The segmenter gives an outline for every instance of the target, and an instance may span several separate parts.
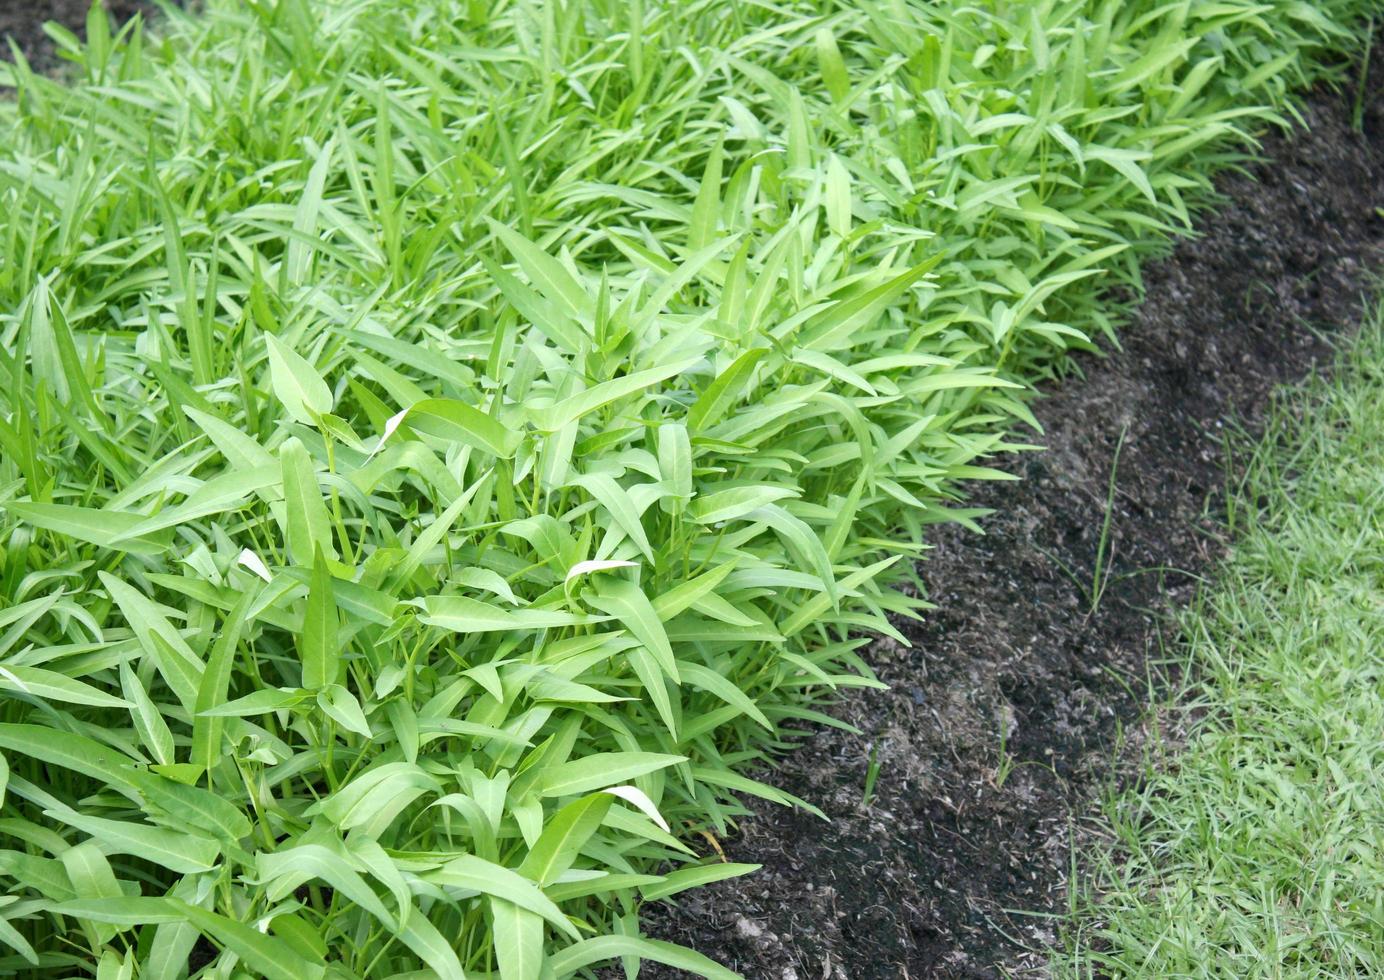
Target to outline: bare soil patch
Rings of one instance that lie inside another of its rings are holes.
[[[833,822],[764,804],[724,846],[730,860],[763,863],[761,873],[679,896],[680,905],[652,914],[648,932],[710,953],[750,978],[868,980],[1041,974],[1055,914],[1063,910],[1073,831],[1111,778],[1111,760],[1122,735],[1138,739],[1151,664],[1171,637],[1169,609],[1184,605],[1225,544],[1217,519],[1231,419],[1254,432],[1273,386],[1306,376],[1328,353],[1327,333],[1355,321],[1384,242],[1384,93],[1376,65],[1360,133],[1351,126],[1356,90],[1311,92],[1303,108],[1309,131],[1264,140],[1264,162],[1218,182],[1225,201],[1199,221],[1199,233],[1146,270],[1147,294],[1121,338],[1125,349],[1081,363],[1086,375],[1053,387],[1036,406],[1047,450],[1007,461],[1023,481],[975,487],[977,503],[997,509],[981,537],[958,529],[941,530],[921,571],[937,610],[925,624],[897,623],[913,646],[878,641],[868,657],[891,690],[848,695],[835,713],[863,731],[862,736],[823,729],[765,778],[823,807]],[[1123,432],[1113,523],[1113,579],[1096,614],[1064,565],[1089,582],[1096,558],[1112,462]],[[866,809],[861,803],[872,748],[880,761],[876,800]]]

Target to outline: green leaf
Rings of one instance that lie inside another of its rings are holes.
[[[558,306],[569,316],[578,322],[590,317],[593,306],[591,298],[583,285],[574,279],[560,263],[546,252],[520,234],[491,219],[488,223],[491,230],[512,254],[534,286],[544,297]]]
[[[494,948],[499,967],[501,980],[540,980],[544,963],[544,939],[543,918],[517,904],[492,896],[490,903],[492,914]]]
[[[675,362],[648,369],[603,382],[545,408],[531,409],[529,414],[534,426],[544,433],[556,433],[569,424],[611,403],[642,391],[670,378],[682,374],[700,362],[700,357]]]
[[[183,412],[199,426],[230,465],[236,471],[255,470],[275,465],[273,456],[254,439],[226,421],[188,405],[183,405]]]
[[[575,939],[580,937],[580,933],[555,904],[544,895],[535,884],[511,870],[473,855],[464,855],[449,861],[437,870],[426,875],[426,880],[434,884],[485,894],[511,903],[546,920],[560,931]]]
[[[688,662],[682,664],[680,668],[684,682],[707,691],[751,718],[766,729],[772,731],[774,727],[755,702],[748,696],[732,681],[713,670],[700,664]]]
[[[250,606],[257,596],[257,591],[248,591],[242,594],[224,620],[210,654],[198,689],[194,708],[192,742],[189,755],[192,763],[210,773],[221,759],[223,723],[209,712],[225,706],[238,645],[247,620]]]
[[[722,583],[731,572],[735,570],[736,565],[733,560],[725,562],[683,582],[654,599],[653,605],[660,619],[666,623],[704,597],[713,594],[716,587]]]
[[[562,808],[548,820],[541,835],[518,869],[519,873],[545,887],[553,883],[573,865],[582,848],[600,826],[613,801],[611,795],[596,793],[582,798]]]
[[[221,514],[238,507],[252,494],[281,483],[281,476],[278,466],[243,471],[232,471],[208,480],[190,494],[182,504],[164,509],[144,520],[117,539],[116,546],[123,547],[125,537],[148,536],[166,528],[182,525],[206,516]]]
[[[852,198],[849,174],[839,156],[833,153],[828,155],[825,179],[825,207],[828,225],[834,234],[842,238],[850,237],[852,225]]]
[[[504,297],[530,323],[567,353],[576,353],[581,350],[585,341],[584,333],[574,318],[565,313],[559,305],[548,301],[486,256],[481,255],[479,260]]]
[[[304,425],[314,426],[316,417],[331,412],[333,408],[333,397],[325,382],[309,362],[271,334],[265,333],[273,392],[291,419]]]
[[[536,784],[539,794],[545,797],[555,797],[584,794],[629,781],[637,777],[666,768],[686,760],[684,756],[635,751],[604,753],[571,760],[543,771]]]
[[[803,328],[802,347],[823,351],[831,351],[844,345],[851,334],[870,322],[922,277],[940,264],[944,257],[940,253],[880,285],[837,302],[822,313],[813,317]]]
[[[331,170],[335,141],[334,136],[319,150],[311,168],[294,214],[293,227],[294,234],[288,242],[284,268],[287,284],[295,285],[305,283],[312,256],[313,244],[318,234],[319,214],[323,205],[323,196],[327,177]],[[319,413],[330,409],[318,409]]]
[[[236,843],[251,833],[250,821],[235,802],[214,793],[150,772],[134,770],[130,776],[141,797],[155,808],[144,807],[157,818],[160,810],[166,822],[184,823],[213,835],[224,843]]]
[[[65,768],[92,778],[133,797],[134,791],[126,769],[135,765],[135,760],[85,736],[40,725],[0,723],[0,748],[31,757],[47,765]]]
[[[369,912],[392,931],[398,925],[378,897],[358,872],[351,868],[341,855],[319,844],[301,844],[296,846],[256,855],[256,864],[260,878],[265,884],[275,883],[275,896],[290,894],[308,880],[322,880],[355,904]]]
[[[222,846],[213,839],[183,831],[177,831],[124,821],[102,818],[64,809],[60,811],[45,811],[50,815],[92,836],[103,853],[132,855],[159,865],[175,872],[187,874],[205,872],[214,867]]]
[[[766,485],[731,488],[696,498],[689,509],[690,519],[703,524],[713,524],[742,518],[775,501],[798,496],[797,491],[788,488]]]
[[[763,866],[756,864],[714,863],[681,868],[666,875],[660,883],[640,888],[643,898],[650,901],[660,900],[689,889],[752,873],[759,870]]]
[[[611,517],[615,525],[636,545],[651,564],[655,562],[653,549],[642,522],[639,510],[628,492],[606,473],[594,473],[577,477],[570,481],[570,485],[578,486],[586,490],[597,500]]]
[[[675,684],[679,681],[678,666],[670,643],[662,623],[651,602],[637,585],[629,581],[607,577],[601,581],[597,592],[588,595],[588,602],[618,620],[653,654],[661,669]]]
[[[0,691],[6,690],[22,693],[38,698],[76,704],[120,708],[134,708],[133,704],[51,670],[33,667],[0,665]]]
[[[121,687],[127,698],[133,721],[141,741],[159,764],[168,765],[175,763],[175,749],[173,736],[161,713],[150,697],[136,674],[127,663],[121,662],[120,667]]]
[[[40,963],[37,953],[23,935],[10,924],[7,919],[0,918],[0,943],[3,943],[19,953],[21,957],[33,966],[38,967]]]
[[[767,348],[754,348],[744,352],[716,377],[699,396],[687,413],[687,429],[694,434],[705,431],[721,420],[732,406],[751,377],[755,367],[769,352]]]
[[[402,420],[417,431],[440,439],[462,443],[502,459],[513,458],[523,436],[495,418],[461,401],[441,398],[428,398],[415,403],[406,410]]]
[[[723,967],[701,954],[674,944],[632,936],[608,935],[591,938],[567,947],[549,957],[547,966],[558,976],[570,975],[587,966],[620,957],[634,957],[671,966],[713,980],[744,980],[739,975]]]
[[[158,555],[168,550],[170,543],[168,534],[156,537],[142,534],[130,536],[131,532],[147,520],[143,515],[51,503],[7,502],[0,506],[22,520],[36,527],[100,547],[143,555]]]
[[[399,940],[421,958],[440,980],[466,980],[466,975],[451,943],[415,908],[411,908],[404,924],[398,931]]]
[[[318,691],[317,704],[330,718],[343,728],[369,739],[374,736],[359,702],[353,694],[339,684],[330,684]]]
[[[599,618],[555,611],[532,609],[508,610],[498,606],[461,596],[428,596],[408,602],[423,611],[418,620],[425,624],[464,634],[556,628],[603,621]]]
[[[264,934],[251,926],[225,917],[175,899],[169,899],[188,921],[204,934],[215,940],[236,956],[248,967],[269,980],[322,980],[325,974],[325,964],[305,958],[281,940]]]
[[[609,892],[613,893],[657,883],[662,878],[651,875],[616,874],[601,874],[594,877],[552,885],[545,889],[545,893],[556,902],[561,902]]]
[[[822,27],[816,32],[815,43],[818,66],[828,91],[835,102],[839,104],[844,103],[850,92],[849,76],[835,37],[828,27]]]
[[[141,925],[184,921],[185,917],[178,907],[164,898],[154,897],[124,896],[118,898],[79,899],[56,903],[50,906],[51,911],[79,920],[89,920],[129,928]]]
[[[126,583],[105,572],[98,572],[98,578],[118,606],[146,652],[153,659],[165,681],[174,692],[183,706],[191,711],[195,703],[203,666],[201,660],[153,602]]]
[[[688,232],[688,251],[695,251],[713,242],[716,236],[721,189],[724,136],[718,138],[707,159],[699,189],[692,209]]]
[[[312,692],[299,689],[264,688],[238,699],[203,710],[200,714],[213,718],[253,716],[299,705],[312,697]]]
[[[303,688],[317,690],[336,682],[339,672],[340,647],[339,638],[339,616],[333,590],[333,578],[320,551],[316,554],[311,575],[302,631],[298,638],[299,653],[302,667]]]
[[[439,788],[437,781],[418,765],[402,762],[387,762],[360,774],[323,801],[310,808],[309,812],[319,812],[343,830],[349,830],[375,819],[378,810],[386,806],[392,807],[395,811],[425,793],[434,792]]]
[[[285,523],[289,552],[294,562],[306,566],[314,563],[314,555],[319,552],[328,559],[335,560],[337,555],[332,539],[329,516],[321,492],[313,464],[304,446],[296,437],[292,437],[279,449],[286,509]]]

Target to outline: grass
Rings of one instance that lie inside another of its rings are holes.
[[[1378,309],[1332,378],[1282,400],[1268,430],[1274,435],[1255,451],[1230,513],[1238,539],[1219,580],[1184,624],[1189,686],[1165,711],[1172,728],[1188,730],[1184,746],[1154,746],[1142,785],[1108,805],[1109,846],[1097,853],[1087,896],[1070,926],[1070,947],[1057,963],[1059,975],[1108,977],[1351,978],[1384,974],[1384,623],[1384,309]]]
[[[773,3],[399,0],[207,0],[195,16],[170,9],[158,41],[91,16],[86,46],[56,33],[74,67],[64,82],[5,68],[13,96],[0,110],[0,691],[3,814],[0,818],[0,972],[108,976],[568,976],[601,961],[653,959],[724,978],[710,959],[639,935],[639,904],[754,868],[720,861],[716,844],[752,796],[800,802],[744,774],[790,744],[843,687],[877,685],[858,648],[926,604],[905,586],[930,523],[973,520],[961,483],[1000,476],[989,460],[1024,446],[1026,385],[1115,329],[1109,285],[1138,286],[1138,262],[1190,224],[1216,169],[1242,160],[1253,130],[1290,119],[1289,93],[1355,45],[1364,2]]]

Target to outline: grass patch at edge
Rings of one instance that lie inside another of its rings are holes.
[[[1112,844],[1096,856],[1086,885],[1100,897],[1081,896],[1065,950],[1053,963],[1058,976],[1360,977],[1384,973],[1384,677],[1384,306],[1378,306],[1331,376],[1281,397],[1228,515],[1238,538],[1217,585],[1184,620],[1189,683],[1173,709],[1190,730],[1185,745],[1104,809]]]

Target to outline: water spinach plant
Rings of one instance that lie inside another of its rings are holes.
[[[797,802],[748,776],[846,686],[876,684],[860,646],[925,603],[908,584],[929,523],[975,520],[960,492],[1031,426],[1024,387],[1112,328],[1119,312],[1101,290],[1138,283],[1138,261],[1189,222],[1215,168],[1235,160],[1255,127],[1285,120],[1287,93],[1343,49],[1370,3],[1330,0],[755,3],[669,0],[206,0],[193,15],[169,10],[157,41],[92,14],[84,44],[55,31],[74,66],[62,81],[7,67],[0,110],[0,585],[0,973],[111,977],[566,977],[602,961],[660,960],[710,977],[729,975],[707,957],[641,936],[638,905],[752,869],[697,855],[698,832],[725,833],[747,795]]]

